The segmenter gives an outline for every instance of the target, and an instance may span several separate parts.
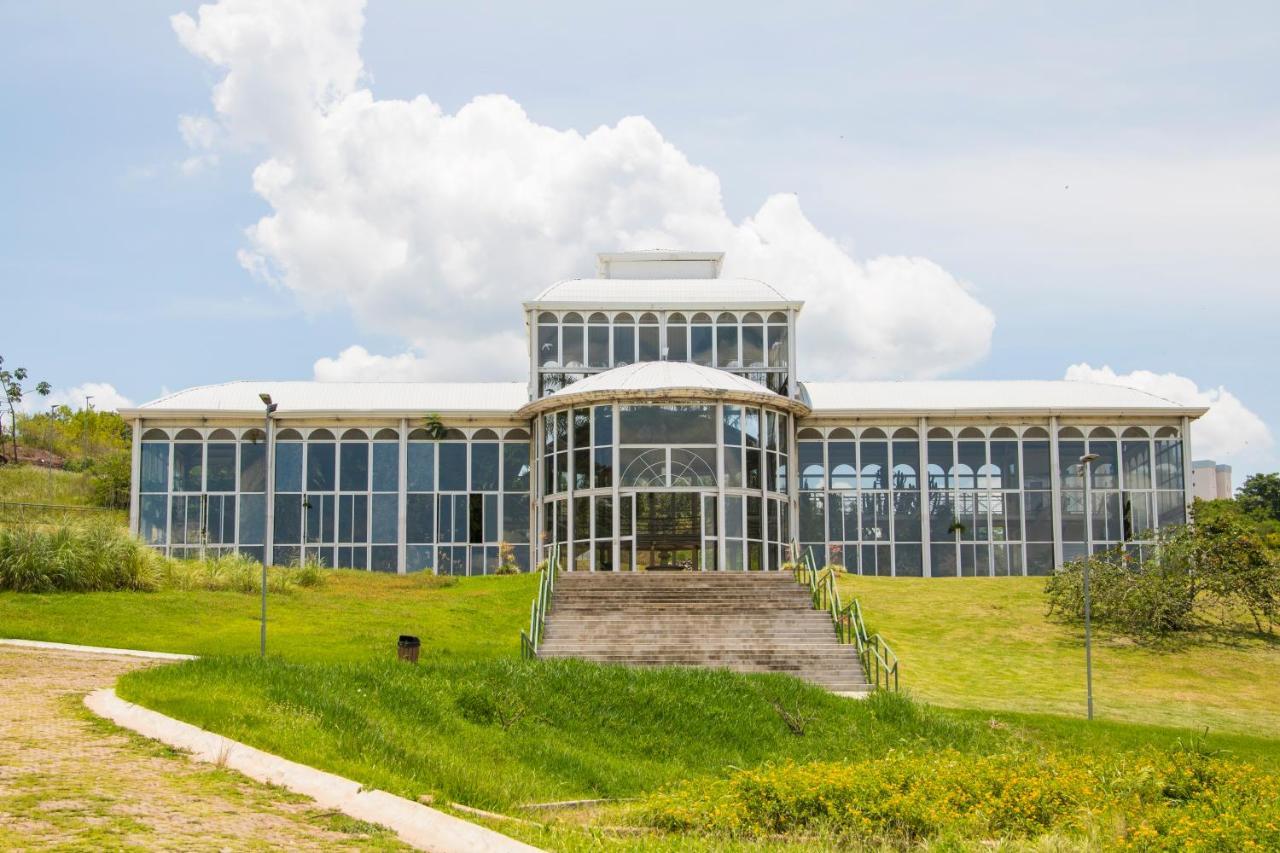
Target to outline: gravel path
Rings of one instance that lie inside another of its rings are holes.
[[[100,655],[0,647],[0,849],[265,850],[404,849],[390,832],[315,807],[312,801],[259,784],[226,769],[195,763],[162,746],[119,729],[92,716],[81,704],[85,693],[112,685],[120,674],[155,662]]]

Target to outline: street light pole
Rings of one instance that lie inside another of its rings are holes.
[[[1079,458],[1084,486],[1084,517],[1086,529],[1086,555],[1083,565],[1083,583],[1086,665],[1087,711],[1087,720],[1093,720],[1093,706],[1091,635],[1090,563],[1092,555],[1092,511],[1090,487],[1091,475],[1091,464],[1100,457],[1095,453],[1086,453]]]
[[[274,477],[272,452],[273,415],[278,406],[272,399],[270,395],[264,392],[259,395],[265,407],[266,451],[264,463],[266,467],[266,489],[265,493],[266,515],[270,517],[270,507],[273,500],[273,481]],[[267,632],[267,610],[268,558],[265,544],[262,563],[261,592],[260,656],[265,659]],[[264,543],[270,540],[264,531]]]
[[[94,397],[93,395],[85,395],[85,413],[83,419],[83,451],[86,462],[88,460],[89,452],[89,430],[90,422],[91,402]]]

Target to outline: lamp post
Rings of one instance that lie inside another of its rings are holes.
[[[268,393],[262,392],[259,396],[265,408],[266,446],[266,473],[265,514],[270,520],[270,509],[273,499],[273,462],[271,450],[272,446],[273,416],[278,406]],[[265,659],[267,630],[267,613],[268,555],[265,543],[262,563],[261,594],[260,655]],[[264,529],[264,543],[270,540]]]
[[[1093,720],[1092,666],[1091,653],[1091,606],[1090,583],[1090,561],[1092,554],[1092,511],[1090,489],[1091,474],[1090,465],[1100,457],[1095,453],[1086,453],[1079,458],[1084,487],[1084,517],[1086,529],[1086,557],[1083,564],[1083,588],[1085,632],[1087,707],[1087,720]]]
[[[83,452],[85,460],[88,461],[89,451],[89,439],[90,413],[92,412],[91,403],[92,399],[94,399],[94,395],[85,395],[85,412],[83,420]]]

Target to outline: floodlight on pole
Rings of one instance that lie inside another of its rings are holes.
[[[264,392],[259,395],[265,409],[266,445],[265,463],[266,471],[266,488],[264,512],[269,522],[271,505],[273,500],[273,467],[272,450],[273,415],[279,406],[272,401],[270,394]],[[265,543],[262,562],[261,589],[260,656],[266,658],[267,617],[268,556]],[[264,543],[268,540],[264,535]]]
[[[1093,720],[1092,666],[1091,653],[1091,604],[1090,581],[1090,561],[1092,554],[1092,510],[1090,492],[1091,464],[1101,457],[1095,453],[1086,453],[1079,458],[1084,488],[1084,515],[1086,534],[1086,557],[1083,563],[1083,589],[1085,633],[1087,706],[1087,719]]]

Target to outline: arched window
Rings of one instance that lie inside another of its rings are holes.
[[[147,430],[142,436],[142,441],[168,441],[168,436],[166,432],[159,429],[153,428]]]
[[[518,428],[509,430],[504,434],[504,439],[508,441],[528,441],[530,437],[529,432],[523,429]]]
[[[969,465],[962,463],[958,463],[952,466],[950,473],[950,477],[956,488],[963,489],[972,489],[976,488],[976,478],[973,470]]]
[[[637,360],[643,362],[652,362],[660,360],[661,356],[660,345],[660,331],[658,317],[652,313],[643,313],[640,318],[638,338],[638,351]]]
[[[387,428],[384,428],[377,431],[374,438],[379,441],[398,441],[399,437],[399,433],[395,430]]]
[[[234,441],[236,436],[229,430],[224,428],[220,428],[212,431],[209,436],[209,441]]]
[[[347,429],[342,435],[342,441],[357,441],[368,440],[368,436],[363,430],[357,429]]]
[[[788,362],[787,319],[786,314],[779,312],[773,312],[768,319],[767,335],[766,344],[768,366],[773,367],[785,367]]]
[[[187,428],[178,432],[175,438],[178,441],[198,441],[202,440],[201,434],[196,430]]]
[[[584,365],[586,360],[585,351],[585,329],[582,316],[574,311],[565,315],[562,325],[562,343],[563,363],[565,367],[580,367]]]
[[[636,361],[636,330],[634,318],[631,314],[624,312],[615,316],[613,323],[613,366],[621,366],[630,364]]]
[[[286,428],[278,431],[276,438],[277,441],[302,441],[302,436],[298,430],[290,428]]]
[[[315,429],[310,432],[308,436],[308,441],[332,441],[336,439],[334,435],[329,429]]]
[[[979,469],[977,477],[977,488],[982,489],[998,490],[1002,488],[1002,478],[1000,468],[992,464],[986,464]]]
[[[951,432],[947,429],[935,427],[931,429],[928,434],[928,439],[947,440],[952,437]]]
[[[589,316],[587,331],[587,363],[590,368],[607,368],[609,364],[609,321],[605,314],[597,312]]]
[[[498,435],[493,429],[483,428],[475,431],[471,437],[473,441],[492,441],[498,439]]]
[[[743,367],[756,368],[763,368],[765,364],[765,329],[763,320],[759,314],[750,312],[743,316],[742,327],[742,348],[740,360]]]
[[[684,362],[689,360],[688,329],[686,318],[682,313],[676,312],[669,315],[667,319],[666,336],[666,350],[665,359],[671,361]]]
[[[695,313],[692,318],[690,332],[690,360],[696,364],[708,366],[713,365],[713,328],[711,318],[707,313]]]
[[[560,367],[559,328],[555,314],[548,312],[544,312],[539,315],[537,332],[538,338],[538,364],[543,367]]]
[[[737,319],[732,313],[724,312],[718,316],[716,326],[716,366],[723,368],[732,368],[741,367],[741,362],[739,358],[739,329]]]

